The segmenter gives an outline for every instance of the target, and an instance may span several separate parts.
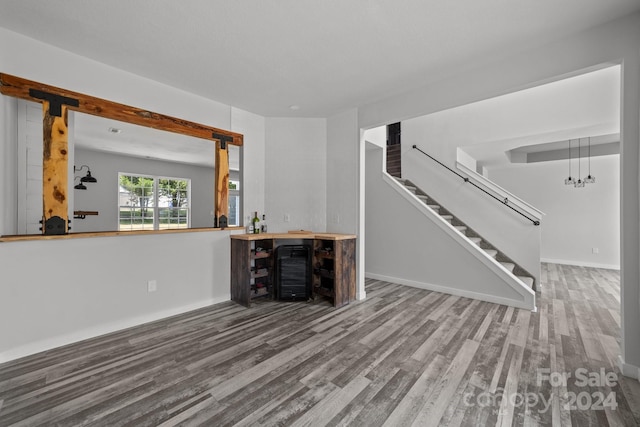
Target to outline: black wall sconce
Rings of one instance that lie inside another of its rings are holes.
[[[81,185],[86,182],[95,183],[97,182],[97,179],[91,175],[91,173],[90,168],[86,165],[81,165],[83,166],[79,167],[74,166],[74,173],[81,171],[83,168],[87,168],[87,172],[86,176],[80,177],[80,184],[79,184],[73,188],[80,189],[86,189],[86,185],[85,188],[80,188],[77,186]]]
[[[74,186],[74,189],[84,190],[88,189],[87,188],[81,180],[81,177],[77,176],[74,177],[74,182],[79,179],[79,183]]]

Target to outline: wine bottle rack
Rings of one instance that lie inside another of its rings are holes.
[[[312,295],[314,299],[325,298],[336,307],[341,307],[355,300],[355,241],[355,236],[348,235],[310,234],[274,234],[267,233],[259,235],[231,235],[231,296],[232,300],[249,307],[256,298],[274,298],[275,280],[275,250],[278,245],[285,244],[292,239],[313,241],[312,265]]]

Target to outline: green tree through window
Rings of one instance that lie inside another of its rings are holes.
[[[190,179],[169,178],[127,174],[120,173],[119,178],[120,187],[119,204],[119,230],[153,230],[175,228],[189,228],[190,198]]]

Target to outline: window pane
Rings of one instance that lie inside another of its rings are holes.
[[[190,181],[185,179],[163,178],[158,180],[158,203],[162,212],[159,223],[159,228],[163,229],[188,228],[189,200],[188,196]]]
[[[184,179],[162,178],[137,175],[128,175],[120,174],[119,219],[119,230],[154,230],[154,216],[158,215],[155,229],[183,228],[189,227],[189,194],[190,180]]]
[[[229,211],[228,226],[239,226],[238,215],[239,215],[238,208],[239,196],[229,196]]]
[[[153,230],[154,227],[153,222],[153,210],[137,207],[122,207],[121,205],[119,212],[119,230]]]
[[[119,219],[118,230],[153,230],[154,226],[153,221],[154,214],[153,209],[153,191],[154,179],[148,176],[119,174]]]
[[[228,224],[231,226],[240,226],[240,197],[239,199],[240,191],[240,182],[236,180],[229,180],[229,191],[228,195],[229,205],[229,209]]]
[[[166,207],[168,208],[159,208],[159,229],[165,229],[188,228],[188,221],[187,217],[188,209],[174,208]]]

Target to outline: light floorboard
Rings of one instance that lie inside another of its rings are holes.
[[[249,309],[228,302],[77,343],[0,365],[0,426],[199,426],[463,426],[640,426],[640,382],[621,376],[615,362],[620,351],[620,288],[618,271],[543,263],[537,313],[373,280],[366,281],[368,299],[337,309],[321,299],[312,303],[261,301]],[[602,373],[616,376],[612,384],[581,383],[581,376],[603,382]],[[566,381],[558,381],[561,375],[571,375]]]

